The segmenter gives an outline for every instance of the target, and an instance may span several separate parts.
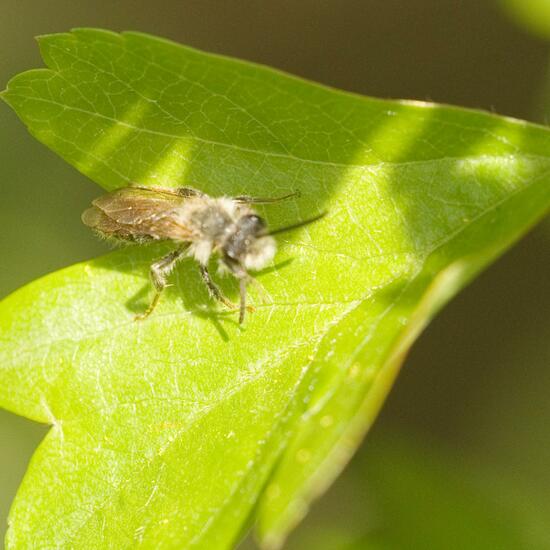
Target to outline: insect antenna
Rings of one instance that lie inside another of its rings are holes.
[[[327,213],[327,211],[324,211],[319,214],[313,217],[297,223],[279,228],[273,230],[268,232],[267,235],[273,235],[281,233],[299,228],[312,223],[324,217]]]
[[[301,194],[299,190],[293,192],[283,196],[277,197],[268,197],[270,198],[258,197],[246,196],[246,195],[234,197],[233,200],[240,203],[251,204],[265,204],[276,203],[293,198],[297,198],[301,196]]]

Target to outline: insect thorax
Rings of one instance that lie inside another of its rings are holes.
[[[203,239],[209,240],[215,243],[220,243],[233,225],[235,220],[235,207],[232,202],[221,199],[215,199],[205,203],[197,204],[189,211],[189,224],[195,228],[195,232]]]

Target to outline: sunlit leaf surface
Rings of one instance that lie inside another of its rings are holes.
[[[550,204],[550,133],[545,129],[487,114],[428,104],[367,99],[322,87],[258,66],[210,55],[142,34],[78,30],[39,39],[48,68],[16,75],[3,95],[35,136],[107,190],[126,185],[193,186],[212,194],[276,195],[299,189],[302,197],[261,210],[274,228],[328,210],[322,221],[281,236],[275,264],[256,277],[266,292],[250,289],[256,310],[240,328],[234,313],[223,311],[210,301],[191,260],[181,265],[155,313],[145,323],[133,321],[149,300],[148,266],[166,247],[122,249],[42,278],[9,296],[0,305],[0,405],[53,427],[36,453],[11,511],[8,547],[145,548],[230,548],[253,519],[258,522],[258,534],[265,547],[277,547],[306,510],[309,501],[334,479],[377,414],[410,344],[439,306],[542,216]],[[235,283],[226,279],[224,289],[235,298]]]

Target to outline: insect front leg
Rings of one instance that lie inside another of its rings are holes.
[[[246,306],[245,297],[243,302],[243,291],[246,295],[246,285],[244,291],[241,286],[241,301],[240,305],[235,304],[226,297],[212,279],[207,267],[200,264],[199,268],[201,276],[208,290],[211,297],[221,302],[229,309],[234,310],[239,309],[241,313],[239,319],[241,324],[244,317],[243,311],[247,310],[253,313],[254,309],[252,306]]]
[[[242,278],[239,280],[240,296],[240,301],[239,320],[239,324],[243,324],[246,310],[246,292],[247,282],[246,278]]]
[[[224,296],[222,292],[212,279],[210,274],[206,266],[200,264],[199,267],[201,277],[207,288],[211,297],[219,301],[223,304],[230,309],[234,309],[238,306],[232,302]]]
[[[243,323],[246,311],[255,312],[255,307],[246,305],[247,285],[253,278],[251,277],[240,263],[226,257],[222,259],[223,263],[235,277],[239,282],[240,299],[239,310],[239,324]]]
[[[156,291],[153,299],[146,311],[135,316],[135,320],[145,320],[152,312],[158,303],[162,292],[167,285],[167,281],[168,277],[173,270],[177,262],[184,254],[186,246],[171,252],[152,264],[150,268],[150,277]]]

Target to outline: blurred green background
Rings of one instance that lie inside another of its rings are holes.
[[[414,347],[378,421],[348,469],[289,540],[288,549],[510,548],[525,549],[550,548],[550,225],[546,221],[465,290],[436,319]],[[0,88],[15,73],[42,65],[33,36],[83,26],[138,30],[160,35],[203,49],[264,63],[322,83],[373,96],[430,100],[483,109],[544,123],[550,115],[547,69],[550,64],[550,41],[514,21],[513,0],[505,0],[506,12],[497,0],[239,0],[121,0],[109,2],[54,0],[2,0],[0,26]],[[1,234],[0,298],[43,274],[108,251],[80,222],[80,213],[101,190],[32,138],[8,107],[0,104]],[[8,509],[31,456],[47,428],[0,411],[0,537],[4,532]],[[253,548],[248,540],[241,547]]]

